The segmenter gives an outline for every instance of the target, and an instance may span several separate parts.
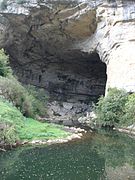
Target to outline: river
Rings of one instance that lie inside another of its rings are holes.
[[[0,180],[63,180],[135,180],[135,139],[131,138],[126,135],[120,134],[115,132],[109,133],[103,132],[101,133],[87,133],[82,139],[63,144],[57,144],[49,146],[31,147],[22,147],[15,149],[11,151],[4,152],[0,152]]]

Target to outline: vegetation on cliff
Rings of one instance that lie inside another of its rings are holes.
[[[103,126],[116,127],[121,126],[125,126],[133,124],[135,121],[135,95],[133,92],[132,94],[128,93],[124,90],[120,90],[116,88],[113,88],[109,89],[108,93],[105,97],[101,96],[95,108],[95,110],[97,118],[97,123]]]
[[[19,109],[23,115],[24,115],[27,117],[36,117],[36,115],[43,116],[46,114],[45,104],[44,103],[45,99],[45,95],[42,94],[44,93],[42,89],[37,91],[36,90],[34,87],[30,86],[27,88],[26,88],[18,81],[16,77],[13,76],[12,71],[9,65],[8,59],[9,59],[7,55],[5,55],[4,50],[0,50],[0,96],[6,99]],[[38,96],[38,93],[42,95],[44,96],[42,97]]]
[[[38,92],[36,92],[34,87],[30,87],[27,89],[21,85],[15,77],[13,76],[12,71],[9,65],[8,61],[8,57],[9,56],[5,55],[4,50],[0,50],[0,145],[8,144],[12,144],[19,140],[47,139],[60,138],[67,136],[70,133],[68,133],[62,130],[60,126],[52,125],[54,124],[42,123],[32,119],[37,117],[38,116],[43,116],[46,114],[46,110],[44,105],[43,100],[45,100],[45,96],[44,95],[41,99],[41,94],[43,94],[42,90],[40,90],[40,95],[39,97]]]

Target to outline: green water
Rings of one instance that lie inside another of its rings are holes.
[[[125,135],[121,135],[116,133],[104,133],[100,134],[92,133],[88,133],[82,140],[78,140],[73,142],[45,147],[37,147],[29,148],[25,147],[6,152],[0,152],[0,180],[56,180],[119,180],[135,180],[135,140]]]

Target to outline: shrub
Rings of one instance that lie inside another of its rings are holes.
[[[40,88],[36,88],[35,86],[29,85],[27,86],[26,87],[26,88],[28,92],[31,97],[32,107],[33,105],[34,111],[35,112],[37,112],[35,113],[41,116],[43,116],[47,113],[46,110],[46,103],[48,100],[48,98],[44,89]]]
[[[12,71],[9,65],[9,57],[6,55],[5,54],[3,49],[1,49],[0,52],[0,76],[6,77],[12,74]]]
[[[30,94],[34,96],[34,97],[40,101],[44,102],[48,101],[48,96],[46,94],[45,89],[41,88],[37,88],[37,87],[32,85],[29,85],[25,86],[25,87]]]
[[[21,83],[19,83],[15,77],[11,76],[9,77],[11,78],[0,77],[0,93],[1,97],[3,97],[11,102],[15,106],[27,117],[36,117],[36,115],[43,116],[47,113],[46,112],[45,106],[41,101],[37,99],[38,98],[31,93],[33,92],[28,92],[26,88],[21,85]]]
[[[11,102],[12,102],[12,104],[18,108],[24,115],[29,116],[33,116],[32,107],[30,99],[28,95],[28,93],[22,85],[12,76],[10,78],[6,78],[0,77],[0,95]]]
[[[12,144],[16,142],[16,140],[20,139],[19,138],[17,134],[17,132],[14,126],[14,125],[5,124],[5,128],[2,130],[0,130],[0,141],[5,143],[6,144]]]
[[[128,98],[128,94],[127,92],[123,90],[119,90],[115,88],[113,88],[109,90],[107,96],[105,97],[102,96],[99,100],[95,108],[95,110],[97,117],[97,122],[103,126],[111,126],[109,127],[117,126],[121,124],[124,124],[125,118],[125,111],[126,113],[125,106],[126,102],[127,104]]]
[[[128,124],[133,124],[135,121],[135,93],[128,95],[128,100],[125,105],[125,114],[124,123],[130,125]]]

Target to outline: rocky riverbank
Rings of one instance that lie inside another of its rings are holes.
[[[30,145],[50,145],[54,144],[65,143],[69,141],[77,139],[82,139],[80,138],[84,135],[83,134],[87,132],[87,131],[81,128],[77,128],[73,127],[64,126],[62,129],[67,132],[72,133],[66,137],[55,139],[50,139],[46,140],[48,139],[42,140],[44,139],[40,140],[33,140],[17,141],[16,143],[12,144],[0,144],[0,151],[4,151],[9,150],[13,148],[15,148],[19,146]]]
[[[72,134],[64,138],[53,139],[45,140],[36,140],[28,141],[27,144],[33,145],[37,144],[35,145],[45,145],[43,144],[48,145],[55,144],[64,143],[65,143],[72,140],[79,139],[83,136],[83,134],[87,132],[87,131],[81,128],[78,128],[65,126],[63,129],[66,131],[71,133]]]
[[[135,136],[135,125],[131,125],[131,126],[121,128],[115,129],[113,130],[118,130],[120,132],[125,133],[129,135]]]

